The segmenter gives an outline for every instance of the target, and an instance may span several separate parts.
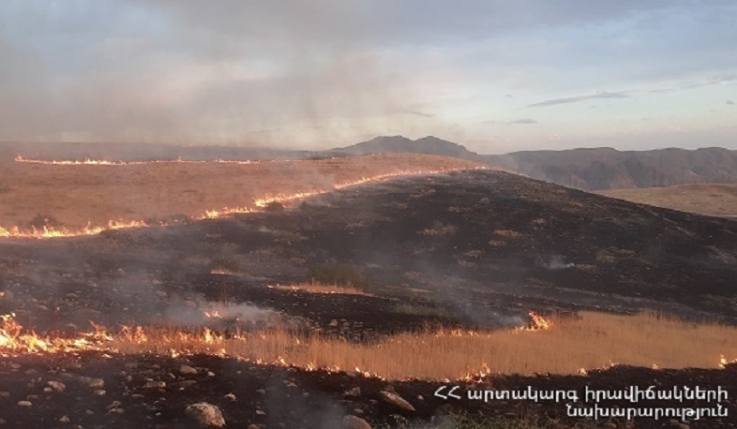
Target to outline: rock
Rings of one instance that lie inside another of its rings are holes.
[[[344,396],[351,397],[360,397],[361,395],[361,391],[360,387],[357,386],[344,392]]]
[[[32,407],[32,403],[29,401],[20,401],[16,404],[21,407],[26,408]]]
[[[96,390],[92,393],[96,396],[100,396],[101,397],[106,395],[106,391],[102,389],[97,389],[99,390]]]
[[[617,425],[615,423],[609,422],[607,422],[602,425],[602,428],[607,429],[617,429]]]
[[[86,377],[82,378],[83,383],[84,381],[90,388],[97,389],[102,389],[105,385],[105,383],[103,379],[99,378],[93,378]]]
[[[0,391],[0,399],[8,399],[10,397],[10,393],[6,391],[2,391],[1,393]]]
[[[261,416],[265,416],[266,414],[266,412],[262,410],[258,409],[257,408],[256,413],[257,415]]]
[[[187,365],[182,365],[179,370],[180,373],[184,375],[191,375],[196,374],[198,373],[197,369]]]
[[[148,381],[143,387],[146,389],[162,389],[166,388],[166,382],[162,381]]]
[[[185,413],[187,416],[198,422],[201,428],[221,428],[225,426],[225,420],[219,408],[211,404],[205,402],[201,402],[190,405],[186,408]]]
[[[337,319],[332,319],[329,324],[330,327],[338,327],[339,325],[339,323]]]
[[[370,424],[365,420],[361,418],[350,415],[346,415],[342,420],[342,425],[344,429],[371,429]]]
[[[186,388],[197,384],[197,381],[195,380],[183,380],[177,383],[176,382],[176,386],[182,388]]]
[[[54,381],[48,381],[47,384],[53,391],[58,392],[62,392],[66,389],[66,385],[60,382]]]
[[[258,425],[254,424],[250,424],[247,428],[248,429],[261,429]]]
[[[386,402],[408,411],[415,411],[415,408],[408,402],[396,393],[387,391],[388,390],[384,390],[379,392],[380,397]]]
[[[224,399],[227,399],[231,401],[236,401],[237,399],[235,395],[231,393],[224,395]]]
[[[109,409],[118,408],[122,406],[121,402],[116,400],[117,401],[113,401],[110,405],[107,406],[108,411]]]

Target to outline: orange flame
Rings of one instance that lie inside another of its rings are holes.
[[[151,164],[209,164],[213,163],[218,164],[226,164],[245,165],[263,163],[267,162],[271,163],[276,162],[291,162],[288,160],[276,160],[264,161],[242,160],[224,160],[220,159],[212,161],[184,160],[178,158],[171,160],[135,161],[118,161],[96,160],[88,158],[81,161],[77,160],[45,160],[25,158],[19,155],[15,158],[15,162],[20,163],[47,165],[59,165],[70,166],[87,165],[110,166],[148,165]]]

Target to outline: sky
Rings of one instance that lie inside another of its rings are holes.
[[[382,135],[435,136],[459,143],[479,153],[503,153],[521,150],[611,147],[624,150],[713,147],[737,148],[737,2],[730,0],[697,1],[691,0],[459,0],[309,0],[5,0],[0,3],[0,141],[64,141],[234,145],[297,149],[322,149],[344,146]]]

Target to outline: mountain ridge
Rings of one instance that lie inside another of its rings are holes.
[[[406,152],[450,156],[501,167],[533,178],[547,181],[569,187],[588,191],[614,189],[624,189],[707,183],[737,183],[737,151],[716,147],[702,148],[694,150],[671,148],[642,151],[620,151],[610,147],[594,148],[581,148],[564,150],[522,151],[499,155],[485,155],[470,151],[462,145],[431,136],[415,140],[400,136],[384,136],[342,148],[332,149],[336,153],[354,155],[376,152]]]

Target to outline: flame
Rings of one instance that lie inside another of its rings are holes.
[[[531,318],[531,322],[529,326],[522,329],[530,331],[545,330],[551,329],[552,323],[543,317],[533,312],[529,312],[528,314]]]
[[[719,363],[719,367],[722,369],[726,368],[727,365],[732,364],[737,364],[737,358],[730,361],[722,354],[721,353]]]
[[[245,214],[258,212],[273,203],[282,203],[303,199],[354,186],[385,181],[394,178],[406,176],[439,174],[463,170],[468,168],[448,168],[436,170],[406,170],[372,176],[368,176],[355,180],[338,183],[327,189],[298,192],[291,194],[281,194],[265,196],[254,200],[255,207],[226,207],[219,210],[206,210],[203,214],[191,217],[191,220],[215,219],[235,214]],[[9,229],[0,227],[0,238],[33,239],[41,239],[64,238],[96,235],[106,231],[127,229],[154,226],[144,221],[136,221],[110,220],[106,226],[92,226],[89,222],[86,227],[77,230],[47,226],[40,228],[33,227],[29,230],[23,230],[16,226]],[[18,156],[16,162],[53,163],[71,163],[87,163],[87,161],[48,161],[28,160]],[[107,161],[99,161],[87,160],[91,163],[96,163],[100,165],[129,165],[115,163],[111,164]],[[208,162],[206,161],[180,161],[150,161],[150,163],[165,162]],[[158,223],[157,226],[166,226],[171,225],[166,223]],[[215,161],[226,163],[247,161]],[[487,167],[476,167],[476,171]]]
[[[263,163],[267,162],[271,163],[276,162],[292,162],[289,160],[273,160],[265,161],[243,160],[224,160],[220,159],[212,161],[184,160],[178,158],[171,160],[135,161],[116,161],[98,160],[87,158],[81,161],[77,160],[45,160],[25,158],[19,155],[15,158],[15,162],[22,163],[48,165],[59,165],[70,166],[87,165],[110,166],[124,166],[137,165],[160,164],[226,164],[245,165]]]
[[[204,313],[205,317],[210,318],[216,318],[218,319],[223,318],[223,317],[218,310],[213,310],[215,311],[205,311]]]

